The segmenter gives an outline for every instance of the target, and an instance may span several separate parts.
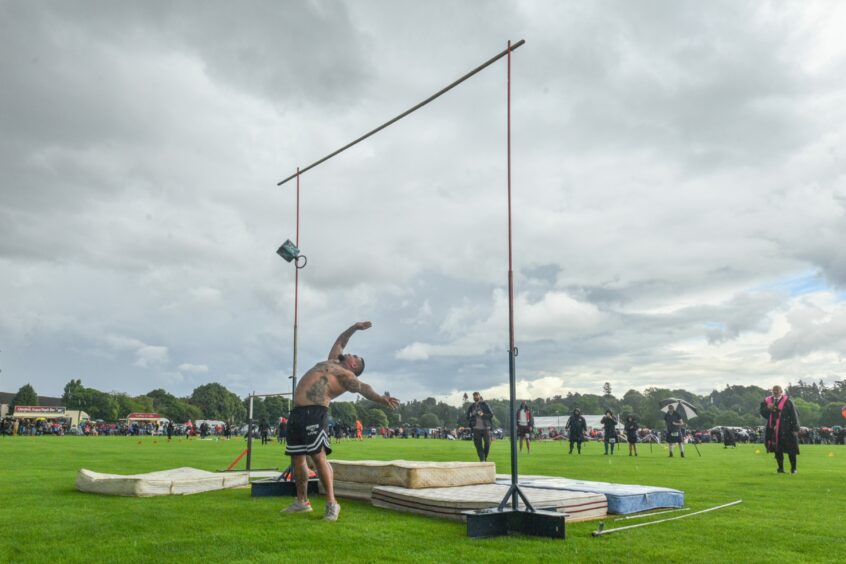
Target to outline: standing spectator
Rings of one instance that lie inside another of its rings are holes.
[[[727,427],[723,427],[723,440],[724,448],[728,448],[730,446],[736,448],[736,439],[733,430]]]
[[[587,429],[586,421],[582,415],[580,409],[576,407],[566,423],[565,428],[569,435],[569,454],[572,454],[574,442],[577,444],[578,454],[581,454],[582,443]]]
[[[357,418],[355,422],[356,436],[356,440],[363,440],[363,426],[362,422],[358,419]]]
[[[278,429],[277,442],[280,444],[285,443],[287,427],[287,420],[285,417],[281,417],[278,425]]]
[[[260,424],[259,429],[261,440],[261,444],[264,445],[269,443],[269,426],[266,421],[262,420]]]
[[[618,422],[614,416],[612,411],[609,408],[600,422],[603,426],[604,430],[604,455],[609,455],[609,444],[610,446],[610,451],[613,456],[614,452],[614,448],[617,441],[617,434],[616,429]]]
[[[519,439],[520,453],[522,450],[524,441],[526,442],[527,454],[530,454],[530,447],[534,423],[532,414],[525,401],[522,401],[517,412],[517,430]]]
[[[173,440],[172,439],[173,434],[174,430],[174,426],[172,421],[169,421],[166,427],[167,436],[169,441]]]
[[[684,421],[680,413],[676,412],[672,404],[668,406],[664,419],[667,426],[667,440],[669,451],[669,457],[673,457],[673,444],[679,444],[680,455],[683,459],[685,457],[683,437],[684,435],[684,428],[683,430]]]
[[[474,403],[468,408],[467,417],[473,433],[473,439],[480,461],[486,461],[490,450],[492,421],[493,415],[492,411],[488,404],[482,398],[480,392],[474,392],[473,397]]]
[[[638,426],[635,416],[630,414],[626,418],[624,428],[629,449],[629,456],[638,456],[637,450],[638,430]]]
[[[784,459],[784,453],[788,454],[791,467],[791,474],[797,474],[797,456],[799,452],[798,436],[799,426],[799,420],[794,404],[777,384],[772,390],[772,395],[765,398],[760,407],[760,414],[768,420],[765,433],[765,440],[767,451],[774,453],[778,466],[777,473],[784,473],[783,463]]]

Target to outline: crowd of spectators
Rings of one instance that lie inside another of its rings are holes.
[[[163,435],[208,438],[229,438],[233,435],[247,435],[247,425],[240,428],[219,422],[211,424],[205,421],[197,425],[190,423],[171,425],[170,434],[166,425],[155,422],[122,422],[84,421],[73,427],[68,419],[18,419],[7,417],[0,421],[0,435],[54,436],[73,435],[100,436],[159,436]],[[415,439],[472,440],[472,431],[466,427],[450,427],[427,428],[415,426],[375,427],[362,427],[362,438],[371,439],[375,437]],[[700,443],[721,443],[728,447],[738,444],[763,443],[763,428],[719,426],[703,431],[686,431],[685,441]],[[802,444],[846,444],[846,427],[835,426],[831,427],[801,428],[798,441]],[[285,441],[285,422],[273,426],[263,423],[254,425],[254,436],[269,442],[268,437],[275,436],[280,443]],[[333,422],[329,429],[330,436],[336,441],[357,438],[356,426]],[[532,429],[533,440],[566,440],[565,430],[554,427]],[[665,432],[644,427],[637,430],[638,443],[659,443],[666,440]],[[604,429],[591,427],[585,434],[584,440],[604,441]],[[492,431],[493,438],[501,439],[506,435],[502,428]],[[620,428],[617,432],[617,443],[626,443],[625,433]]]
[[[67,434],[93,436],[159,436],[168,434],[168,424],[164,422],[130,422],[122,421],[115,423],[85,420],[76,425],[72,425],[69,419],[63,418],[48,420],[43,418],[31,419],[22,419],[7,417],[0,421],[0,435],[19,435],[34,436],[49,435],[62,436]],[[195,426],[189,423],[171,426],[170,434],[192,437],[197,436],[204,438],[212,436],[228,436],[232,434],[231,427],[227,424],[210,425],[204,421],[201,425]]]
[[[740,443],[746,444],[753,443],[764,443],[763,427],[749,428],[719,426],[705,431],[686,431],[685,442],[708,443],[723,443],[730,447]],[[846,444],[846,427],[835,426],[833,427],[801,428],[799,434],[799,443],[804,444]],[[637,430],[638,442],[647,443],[660,443],[666,441],[666,431],[652,429],[643,427]],[[537,428],[533,430],[533,440],[567,440],[567,433],[562,429],[554,427],[543,429]],[[601,428],[589,428],[585,435],[584,439],[590,441],[605,441],[605,431]],[[621,429],[617,429],[617,443],[626,443],[626,437]]]

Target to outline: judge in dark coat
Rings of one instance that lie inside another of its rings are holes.
[[[565,429],[569,434],[569,454],[572,454],[574,442],[576,443],[579,455],[581,452],[581,448],[585,433],[587,432],[587,426],[586,421],[582,415],[580,409],[576,408],[566,423]]]
[[[772,395],[765,398],[760,407],[760,413],[767,421],[765,433],[765,443],[768,452],[774,452],[778,466],[777,473],[784,473],[784,454],[787,452],[791,466],[791,474],[797,474],[797,456],[799,452],[798,434],[799,430],[799,419],[795,406],[779,385],[775,385],[772,390]]]

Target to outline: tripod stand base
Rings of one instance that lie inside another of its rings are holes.
[[[566,514],[542,510],[530,511],[508,508],[501,510],[494,508],[489,509],[466,511],[462,512],[467,521],[467,529],[468,537],[475,538],[482,538],[493,537],[516,533],[534,536],[565,539],[565,520]]]

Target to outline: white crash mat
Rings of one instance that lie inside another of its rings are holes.
[[[338,497],[348,499],[354,499],[366,501],[370,501],[372,496],[372,491],[376,484],[370,484],[355,482],[350,482],[334,480],[334,494]],[[320,494],[325,495],[325,489],[321,481],[319,483],[319,490]]]
[[[210,472],[188,467],[183,467],[170,470],[132,475],[104,474],[85,469],[79,471],[76,482],[77,489],[86,492],[110,495],[133,496],[186,495],[210,491],[250,485],[248,472],[218,473]]]
[[[331,463],[336,481],[392,486],[414,489],[448,487],[481,484],[494,484],[496,479],[496,468],[493,462],[442,462],[397,460],[391,461],[354,461],[332,460]]]
[[[605,494],[608,502],[608,512],[614,514],[631,514],[661,508],[680,508],[684,506],[684,491],[661,487],[577,480],[560,477],[556,477],[533,475],[521,475],[518,481],[524,492],[531,488],[550,490],[564,490]],[[499,474],[497,478],[497,483],[504,484],[511,484],[511,475]]]
[[[372,489],[372,505],[379,507],[420,514],[457,520],[465,520],[461,512],[467,510],[497,507],[507,493],[509,486],[500,484],[478,485],[442,488],[412,489],[388,486],[378,486]],[[534,508],[566,513],[568,521],[583,521],[605,517],[607,513],[607,501],[605,495],[594,493],[533,489],[522,490]]]

